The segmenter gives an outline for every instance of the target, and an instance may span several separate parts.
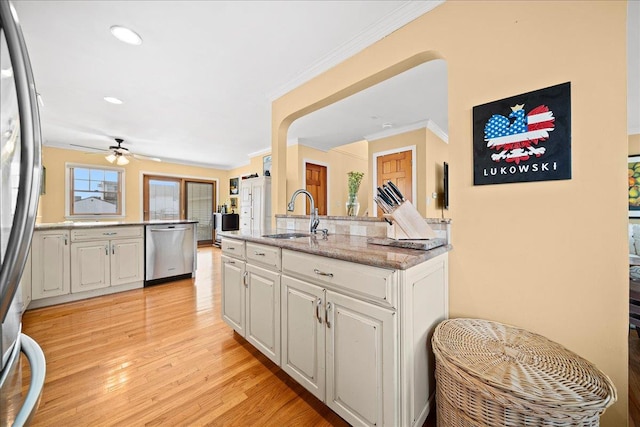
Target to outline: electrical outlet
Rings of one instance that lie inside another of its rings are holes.
[[[435,199],[439,198],[438,197],[438,193],[437,192],[433,192],[432,194],[432,198]]]

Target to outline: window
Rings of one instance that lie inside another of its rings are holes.
[[[97,216],[104,217],[117,217],[124,216],[123,190],[124,186],[124,169],[93,166],[67,164],[67,210],[66,215],[72,217],[93,217]]]

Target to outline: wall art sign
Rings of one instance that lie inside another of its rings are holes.
[[[473,107],[473,137],[474,185],[571,179],[571,116],[570,83],[565,83]]]
[[[629,218],[640,218],[640,155],[634,155],[628,157],[628,185],[629,189],[628,193],[629,209]]]

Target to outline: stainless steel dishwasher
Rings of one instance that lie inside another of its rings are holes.
[[[162,224],[146,225],[145,240],[145,286],[172,280],[193,277],[196,267],[196,249],[195,228],[193,223],[177,223],[175,224]]]

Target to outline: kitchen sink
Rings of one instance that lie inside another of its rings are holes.
[[[305,237],[309,237],[309,233],[290,232],[292,233],[280,233],[276,234],[264,235],[262,237],[277,239],[291,239]]]

